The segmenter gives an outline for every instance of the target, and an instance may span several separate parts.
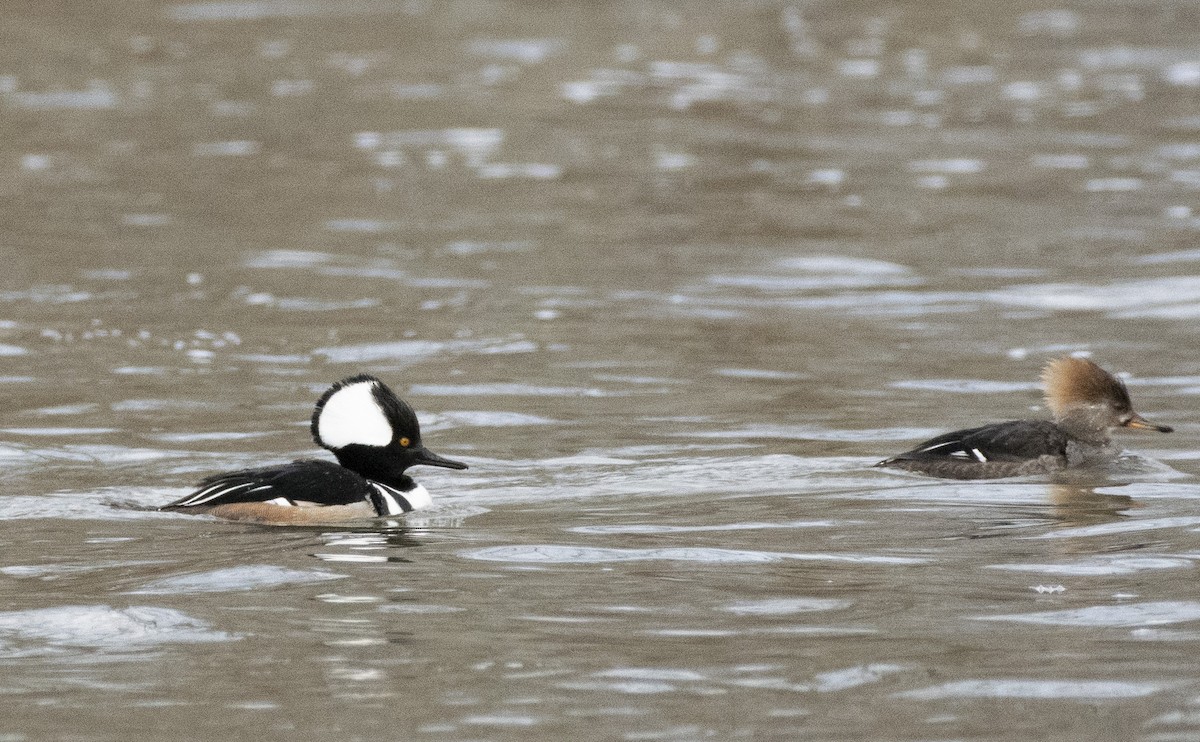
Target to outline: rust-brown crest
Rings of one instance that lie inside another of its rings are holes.
[[[1067,356],[1053,360],[1046,365],[1042,373],[1045,390],[1045,402],[1056,418],[1064,416],[1071,407],[1109,403],[1118,411],[1132,410],[1131,400],[1124,383],[1093,362],[1087,359]]]

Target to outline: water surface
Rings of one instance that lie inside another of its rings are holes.
[[[703,8],[676,2],[538,7],[496,2],[235,2],[28,6],[7,15],[0,61],[3,274],[0,278],[0,465],[0,593],[1,737],[8,740],[281,737],[300,739],[1188,739],[1200,734],[1197,429],[1200,152],[1194,10],[1173,4],[726,3]],[[328,528],[268,528],[155,512],[209,473],[314,454],[306,419],[329,382],[361,371],[380,375],[418,409],[429,447],[472,468],[418,471],[436,506],[403,520]],[[1176,434],[1120,436],[1131,452],[1113,472],[1046,481],[938,482],[869,465],[940,430],[1045,413],[1036,380],[1047,358],[1079,351],[1124,374],[1138,409]]]

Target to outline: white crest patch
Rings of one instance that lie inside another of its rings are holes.
[[[386,446],[392,441],[393,431],[384,413],[372,393],[375,382],[362,381],[341,388],[330,397],[322,408],[318,418],[317,433],[320,440],[325,446],[336,449],[352,444]]]

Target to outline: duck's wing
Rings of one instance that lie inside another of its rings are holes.
[[[299,460],[287,464],[238,471],[211,476],[203,480],[194,492],[164,507],[166,509],[203,506],[208,507],[238,503],[270,503],[284,505],[325,506],[359,504],[374,494],[368,481],[354,472],[331,462],[315,460]]]
[[[1023,420],[993,424],[950,432],[924,442],[913,449],[890,458],[878,464],[883,466],[898,462],[913,461],[931,462],[946,461],[971,462],[982,464],[993,462],[1021,462],[1039,459],[1043,456],[1065,457],[1068,441],[1066,434],[1054,422],[1043,420]]]

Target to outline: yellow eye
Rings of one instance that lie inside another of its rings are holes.
[[[398,442],[403,447],[408,447],[411,442],[409,438],[405,437],[401,437]]]

